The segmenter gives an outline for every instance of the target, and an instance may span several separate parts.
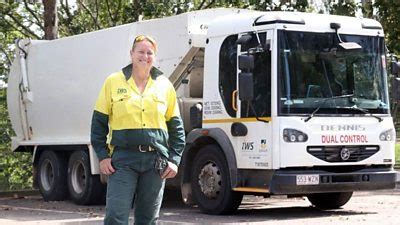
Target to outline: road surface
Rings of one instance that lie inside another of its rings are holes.
[[[212,225],[216,224],[235,225],[287,224],[293,225],[326,224],[347,224],[380,225],[399,224],[400,202],[400,185],[398,184],[396,189],[370,192],[357,192],[349,202],[340,209],[324,211],[313,208],[305,198],[294,198],[288,199],[282,196],[268,198],[249,196],[245,196],[241,206],[235,215],[221,216],[214,216],[202,214],[198,208],[185,206],[179,199],[179,193],[167,192],[160,215],[160,223],[165,225],[202,224]],[[48,225],[70,225],[74,224],[91,225],[100,225],[104,216],[104,205],[92,206],[78,206],[69,201],[55,202],[44,202],[39,195],[31,196],[0,197],[0,224],[9,225],[29,225],[33,224]]]

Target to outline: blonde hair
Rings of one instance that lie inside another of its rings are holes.
[[[146,40],[146,41],[150,42],[153,47],[155,52],[157,52],[158,49],[156,41],[150,36],[143,35],[139,35],[135,37],[132,47],[132,50],[134,50],[134,47],[135,49],[137,43],[141,42]]]

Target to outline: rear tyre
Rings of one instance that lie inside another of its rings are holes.
[[[67,165],[66,160],[59,152],[58,154],[52,151],[44,151],[41,155],[38,162],[38,178],[39,190],[45,201],[56,201],[65,200],[68,194],[66,176],[67,178]]]
[[[307,196],[308,200],[316,207],[320,209],[337,209],[344,205],[349,201],[352,196],[353,192],[337,192],[333,193],[317,193],[311,194]]]
[[[203,212],[209,214],[229,214],[237,210],[241,202],[243,197],[242,193],[232,191],[230,180],[230,175],[227,162],[222,151],[218,146],[212,145],[208,145],[201,149],[194,159],[191,177],[191,183],[193,195],[195,201]]]
[[[68,188],[71,200],[79,205],[100,204],[105,202],[105,195],[106,185],[101,183],[99,175],[91,175],[90,164],[89,156],[88,151],[81,150],[73,152],[69,160],[68,167]]]

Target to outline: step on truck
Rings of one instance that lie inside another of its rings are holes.
[[[142,21],[51,41],[25,40],[16,41],[16,56],[9,73],[7,100],[11,123],[16,135],[12,139],[12,151],[31,152],[35,182],[45,200],[61,200],[69,198],[78,204],[92,204],[104,199],[104,176],[100,175],[98,159],[90,143],[90,126],[95,100],[106,77],[129,63],[129,52],[134,37],[140,34],[151,35],[158,41],[159,49],[155,65],[173,84],[176,89],[187,138],[187,142],[177,178],[167,181],[167,188],[180,188],[183,201],[188,204],[197,204],[204,213],[223,214],[236,211],[244,195],[259,195],[267,197],[273,195],[306,196],[314,206],[325,209],[338,208],[347,203],[355,191],[395,188],[396,174],[394,170],[395,131],[389,105],[389,86],[393,88],[393,96],[399,96],[398,90],[399,78],[389,85],[383,28],[376,20],[340,16],[292,12],[266,12],[232,9],[211,9],[191,12],[165,18]],[[393,61],[391,71],[398,73],[400,64]]]

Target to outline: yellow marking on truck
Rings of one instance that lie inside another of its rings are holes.
[[[237,187],[232,189],[234,190],[232,191],[245,192],[262,193],[269,193],[269,190],[266,188],[262,188],[246,187]]]

